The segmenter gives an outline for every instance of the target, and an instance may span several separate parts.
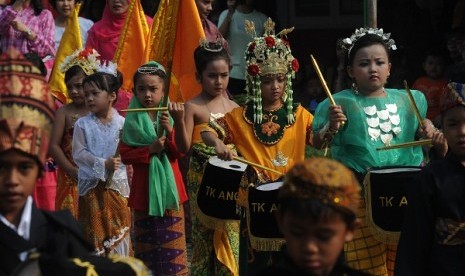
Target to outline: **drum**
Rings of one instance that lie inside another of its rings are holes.
[[[247,167],[247,165],[237,161],[225,161],[221,160],[215,156],[210,158],[207,163],[201,183],[198,190],[197,199],[197,203],[199,211],[199,220],[208,228],[216,229],[222,220],[238,220],[240,219],[236,204],[239,187],[243,174]]]
[[[381,242],[394,244],[398,241],[403,222],[403,218],[408,204],[407,189],[407,185],[412,182],[421,170],[421,167],[414,167],[406,166],[404,167],[387,167],[377,168],[369,170],[364,180],[365,192],[365,198],[367,209],[367,223],[372,232],[374,237]]]
[[[283,237],[278,227],[275,216],[275,211],[278,210],[278,193],[279,189],[283,184],[283,182],[273,182],[254,187],[249,187],[248,192],[247,222],[249,235],[252,248],[259,251],[279,251],[284,241]]]

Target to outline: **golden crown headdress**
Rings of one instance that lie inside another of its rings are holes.
[[[209,41],[205,38],[201,38],[199,42],[200,47],[201,47],[207,51],[212,52],[219,52],[223,50],[223,46],[224,40],[222,37],[217,37],[216,41]]]
[[[100,64],[100,55],[95,49],[91,48],[82,48],[77,50],[70,55],[66,57],[60,67],[60,71],[64,73],[70,68],[74,66],[79,66],[83,70],[86,75],[90,75],[96,72]]]
[[[293,79],[299,68],[299,63],[293,56],[288,42],[284,37],[295,28],[284,29],[275,36],[275,24],[269,17],[264,26],[264,36],[260,37],[256,37],[255,27],[253,22],[246,20],[246,31],[253,36],[253,41],[248,44],[245,54],[247,69],[246,88],[248,93],[252,98],[254,102],[254,123],[261,123],[262,119],[261,94],[260,89],[260,76],[275,74],[285,74],[287,79],[284,98],[287,110],[288,123],[292,123],[295,120],[293,112],[292,84],[291,79]]]

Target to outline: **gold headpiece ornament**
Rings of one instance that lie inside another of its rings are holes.
[[[70,68],[74,66],[79,66],[83,70],[86,75],[90,75],[96,72],[100,64],[100,55],[95,49],[89,48],[82,48],[77,50],[73,53],[65,58],[63,62],[60,67],[60,71],[64,73]]]
[[[205,38],[201,38],[199,42],[200,47],[201,47],[207,51],[212,52],[220,52],[223,48],[223,42],[224,44],[223,38],[219,37],[217,37],[216,41],[212,42],[213,41],[209,41]]]
[[[0,60],[0,152],[6,151],[12,149],[16,149],[28,154],[37,159],[40,163],[44,164],[48,149],[52,124],[54,117],[54,104],[48,84],[37,68],[24,58],[24,56],[15,49],[10,49],[1,55]]]
[[[249,43],[245,53],[247,66],[246,70],[247,74],[246,83],[247,92],[254,102],[254,123],[261,123],[262,119],[261,93],[260,88],[260,76],[276,74],[285,74],[287,79],[284,98],[285,103],[287,110],[287,118],[289,123],[293,123],[295,119],[293,113],[292,82],[291,82],[299,68],[299,63],[293,56],[288,41],[283,38],[295,28],[285,29],[275,36],[275,23],[269,18],[264,24],[265,33],[263,37],[257,37],[256,35],[254,23],[247,20],[245,24],[247,32],[252,35],[253,41]]]
[[[360,197],[360,189],[358,181],[352,171],[339,162],[331,159],[319,157],[315,157],[296,164],[286,175],[284,179],[284,183],[280,190],[278,198],[282,200],[292,199],[317,200],[325,204],[340,208],[344,208],[354,214],[356,214],[358,208]]]

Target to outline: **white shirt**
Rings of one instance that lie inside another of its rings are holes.
[[[106,181],[110,171],[105,168],[105,160],[115,155],[115,153],[118,147],[120,131],[123,127],[125,119],[113,108],[113,114],[111,122],[104,124],[92,113],[78,119],[74,125],[74,129],[72,147],[73,160],[78,166],[78,191],[80,196],[86,195],[89,191],[97,186],[100,181]],[[113,189],[118,192],[124,197],[128,197],[130,189],[129,187],[125,165],[121,164],[118,169],[114,173],[110,186],[105,188]]]
[[[18,227],[8,221],[4,216],[0,214],[0,221],[13,230],[20,236],[26,240],[29,240],[30,237],[31,219],[32,204],[33,200],[31,196],[29,196],[24,207]],[[19,254],[19,257],[21,261],[25,261],[27,257],[28,252],[26,251]]]
[[[226,38],[229,45],[229,50],[232,60],[232,68],[230,74],[231,78],[246,80],[246,68],[245,53],[247,46],[254,38],[245,31],[245,19],[254,22],[256,32],[258,36],[262,36],[264,32],[264,24],[268,17],[264,14],[255,10],[250,13],[241,13],[240,11],[236,10],[232,16],[229,28],[229,34]],[[218,23],[218,27],[222,25],[226,18],[228,10],[224,10],[220,15]]]
[[[94,22],[90,20],[85,18],[79,17],[78,18],[82,43],[83,46],[87,45],[86,44],[89,29],[93,26]],[[63,34],[65,30],[65,27],[55,25],[55,50],[57,51],[62,38]]]

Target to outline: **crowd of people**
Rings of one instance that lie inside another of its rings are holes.
[[[0,9],[0,271],[0,275],[15,275],[34,261],[44,275],[76,274],[123,275],[465,275],[465,254],[463,192],[465,157],[465,98],[462,87],[465,52],[465,34],[458,29],[448,37],[448,52],[432,46],[425,57],[423,67],[425,74],[413,83],[412,90],[391,85],[392,53],[398,47],[393,37],[382,29],[364,27],[338,40],[336,48],[339,61],[331,95],[326,95],[319,81],[318,72],[306,74],[301,84],[294,83],[301,65],[293,55],[288,37],[293,28],[277,31],[275,22],[254,8],[254,0],[229,0],[216,25],[209,18],[214,0],[195,0],[205,37],[191,55],[196,67],[194,74],[202,90],[185,103],[168,101],[170,74],[160,61],[153,60],[140,65],[131,76],[134,85],[132,91],[121,89],[123,77],[113,60],[130,4],[129,0],[107,0],[100,19],[94,23],[79,16],[82,46],[56,67],[63,73],[69,103],[53,98],[48,85],[48,79],[61,38],[77,2],[73,0],[51,0],[54,12],[45,9],[40,0],[12,0]],[[369,176],[372,169],[414,167],[420,171],[404,192],[407,200],[402,228],[396,240],[381,241],[370,225],[371,202],[367,200]],[[203,202],[207,196],[225,203],[208,207],[226,213],[226,201],[233,202],[232,217],[206,215]],[[223,185],[222,170],[238,170],[235,161],[248,165],[230,191]],[[259,223],[269,223],[261,235],[254,231],[255,213],[271,213],[273,218],[262,218]],[[211,160],[218,160],[219,171],[215,181],[205,182]],[[265,199],[255,196],[262,191],[270,192]]]

